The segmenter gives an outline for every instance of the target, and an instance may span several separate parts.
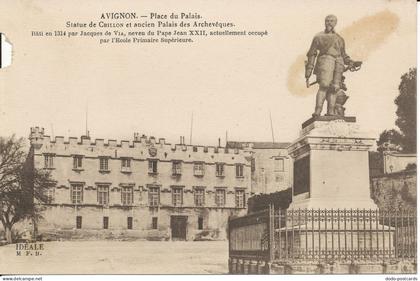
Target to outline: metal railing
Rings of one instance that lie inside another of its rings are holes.
[[[378,261],[416,259],[417,247],[417,236],[416,213],[412,211],[402,211],[396,212],[375,210],[353,209],[300,209],[278,210],[271,206],[268,210],[229,220],[229,257],[246,258],[251,258],[268,261],[306,261],[311,262],[356,261]]]

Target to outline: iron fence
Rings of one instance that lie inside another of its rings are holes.
[[[351,209],[298,209],[278,210],[271,206],[268,210],[229,220],[229,257],[251,258],[268,261],[318,261],[330,262],[335,261],[376,261],[416,259],[417,247],[417,234],[416,213],[412,211],[401,211],[397,212],[377,210]]]

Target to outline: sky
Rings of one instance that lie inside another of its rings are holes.
[[[401,75],[416,65],[416,2],[407,0],[395,1],[384,0],[300,1],[249,0],[215,1],[92,1],[21,1],[4,0],[5,9],[0,9],[0,32],[4,33],[13,47],[12,65],[0,70],[0,136],[14,135],[27,137],[31,126],[44,127],[47,135],[70,137],[84,135],[87,113],[88,129],[92,138],[131,140],[134,132],[165,138],[171,143],[177,143],[181,134],[189,144],[191,120],[193,115],[192,144],[216,145],[219,137],[224,144],[227,131],[228,140],[245,141],[272,141],[270,118],[271,114],[275,142],[291,142],[297,138],[302,123],[309,119],[314,109],[316,86],[305,90],[304,69],[304,57],[315,34],[323,30],[325,15],[335,14],[339,20],[335,30],[345,38],[348,53],[353,59],[364,60],[360,71],[346,75],[349,99],[345,105],[347,115],[356,117],[360,127],[371,132],[373,137],[378,137],[380,132],[394,127],[396,106],[393,101],[397,95]],[[198,40],[191,44],[135,44],[99,45],[97,41],[79,37],[62,39],[31,37],[32,30],[64,30],[66,21],[79,22],[98,21],[102,12],[137,12],[138,14],[196,12],[209,21],[227,21],[235,23],[237,30],[268,31],[267,37],[221,37]]]

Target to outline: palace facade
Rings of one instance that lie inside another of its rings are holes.
[[[79,139],[71,136],[67,141],[62,137],[51,138],[44,134],[44,128],[32,127],[29,138],[31,146],[30,156],[35,168],[49,170],[56,186],[48,191],[49,202],[44,207],[42,220],[38,224],[38,233],[46,235],[53,233],[58,236],[81,237],[130,237],[161,240],[174,239],[188,240],[199,239],[222,239],[226,237],[226,228],[229,216],[245,214],[247,200],[251,192],[251,167],[252,151],[247,149],[186,145],[182,139],[179,145],[166,143],[165,139],[135,135],[133,141],[121,141],[97,139],[92,141],[89,136],[83,136]]]

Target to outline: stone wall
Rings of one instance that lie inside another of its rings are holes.
[[[372,197],[380,209],[387,210],[411,210],[415,211],[417,204],[417,170],[412,170],[410,171],[404,171],[396,173],[387,174],[371,178],[371,191]]]
[[[413,274],[417,273],[417,266],[416,262],[412,260],[392,261],[377,261],[369,262],[363,261],[324,263],[320,262],[320,263],[301,262],[297,261],[293,262],[268,262],[261,260],[257,260],[238,258],[229,258],[229,274],[276,274],[280,275],[301,274],[369,274]]]
[[[43,219],[39,222],[38,227],[39,232],[43,237],[43,239],[115,239],[135,239],[158,240],[167,240],[171,239],[171,227],[170,222],[171,216],[187,216],[187,221],[186,240],[193,240],[206,239],[213,240],[222,240],[226,239],[226,232],[228,216],[243,215],[246,210],[240,211],[235,209],[183,208],[166,208],[156,209],[136,207],[134,208],[123,208],[119,207],[105,208],[97,206],[86,207],[88,206],[78,207],[57,205],[55,206],[49,206],[43,213]],[[81,229],[76,229],[76,216],[82,216],[82,225]],[[109,222],[108,229],[103,229],[103,217],[109,217]],[[128,229],[127,220],[128,216],[133,218],[132,229]],[[153,229],[152,224],[152,218],[157,218],[157,229]],[[199,229],[198,222],[198,218],[203,218],[203,228]]]

